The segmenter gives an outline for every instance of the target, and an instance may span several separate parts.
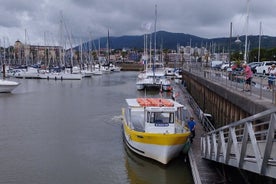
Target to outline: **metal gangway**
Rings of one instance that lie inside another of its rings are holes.
[[[276,108],[267,110],[246,118],[222,127],[208,132],[201,136],[201,154],[202,158],[225,164],[266,176],[276,179],[276,133],[275,135],[276,127]]]

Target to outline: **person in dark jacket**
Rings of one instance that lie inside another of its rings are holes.
[[[191,133],[190,140],[191,144],[193,141],[193,137],[194,139],[195,135],[196,122],[195,122],[193,117],[191,115],[190,119],[187,124],[188,124],[189,129]]]

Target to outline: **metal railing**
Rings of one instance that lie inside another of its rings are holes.
[[[237,91],[241,91],[244,89],[245,81],[243,75],[238,75],[232,76],[231,73],[223,70],[216,70],[210,67],[205,66],[200,63],[187,63],[183,65],[183,69],[198,76],[217,83],[226,87],[230,90]],[[269,100],[274,104],[276,104],[276,95],[275,84],[273,85],[271,90],[267,89],[268,83],[268,76],[265,75],[255,74],[252,81],[251,90],[247,95],[250,94],[250,95],[255,94],[259,99],[263,99],[265,98]]]
[[[214,126],[210,120],[205,116],[203,111],[200,108],[193,98],[190,96],[188,96],[188,103],[189,103],[191,108],[192,108],[194,113],[199,119],[205,131],[209,132],[210,131],[215,130]]]
[[[274,178],[276,178],[276,133],[275,135],[276,127],[276,108],[275,108],[254,115],[209,132],[201,136],[201,154],[203,158],[211,160],[260,174]]]

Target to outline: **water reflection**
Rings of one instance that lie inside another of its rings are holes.
[[[183,156],[181,156],[173,160],[166,166],[159,163],[155,161],[141,156],[133,152],[126,146],[124,146],[126,155],[125,158],[125,166],[129,180],[131,184],[147,184],[152,183],[165,184],[169,183],[178,184],[192,184],[193,182],[192,176],[189,167],[188,163],[184,163]]]

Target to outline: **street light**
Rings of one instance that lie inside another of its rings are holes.
[[[236,44],[240,44],[241,42],[240,38],[239,40],[239,35],[237,35],[237,39],[235,41]]]

